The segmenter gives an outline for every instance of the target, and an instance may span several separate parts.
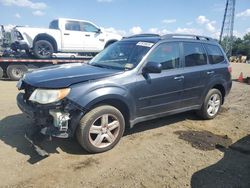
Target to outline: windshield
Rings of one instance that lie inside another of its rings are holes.
[[[154,44],[155,43],[132,41],[121,41],[113,44],[101,52],[89,62],[90,65],[108,68],[123,70],[130,70],[137,66],[138,64]]]

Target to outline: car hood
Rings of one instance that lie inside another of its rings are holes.
[[[76,63],[78,64],[67,64],[55,66],[48,67],[40,69],[35,70],[24,75],[23,81],[34,87],[41,88],[50,88],[52,89],[69,87],[70,85],[78,83],[102,78],[122,73],[123,71],[111,69],[102,68],[93,66],[86,64]]]

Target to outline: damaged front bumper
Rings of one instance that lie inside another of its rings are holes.
[[[35,124],[40,127],[40,132],[45,135],[62,138],[66,138],[73,137],[80,120],[84,113],[84,109],[79,108],[76,104],[68,100],[61,101],[54,104],[42,105],[28,101],[25,97],[25,93],[19,93],[17,96],[17,104],[21,111],[34,121]]]

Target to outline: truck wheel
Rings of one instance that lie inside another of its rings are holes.
[[[222,102],[222,96],[221,92],[217,89],[211,89],[207,94],[207,95],[201,108],[198,112],[197,110],[197,114],[204,119],[211,119],[215,118],[218,114],[220,110]]]
[[[76,133],[77,139],[81,146],[86,150],[91,153],[98,153],[106,151],[111,149],[118,143],[124,132],[125,126],[125,122],[124,118],[122,114],[119,110],[112,106],[107,105],[103,105],[95,108],[83,116],[81,120]]]
[[[7,68],[7,74],[10,79],[13,80],[17,81],[18,80],[28,71],[28,69],[26,65],[9,65]]]
[[[37,58],[42,59],[46,59],[51,58],[53,53],[54,53],[54,49],[51,43],[46,40],[40,40],[36,42],[35,41],[34,48],[34,54]]]
[[[3,77],[3,70],[0,66],[0,79],[4,78]]]

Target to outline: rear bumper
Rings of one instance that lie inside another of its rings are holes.
[[[227,82],[226,87],[225,96],[227,96],[231,90],[232,86],[232,81],[231,80]]]

